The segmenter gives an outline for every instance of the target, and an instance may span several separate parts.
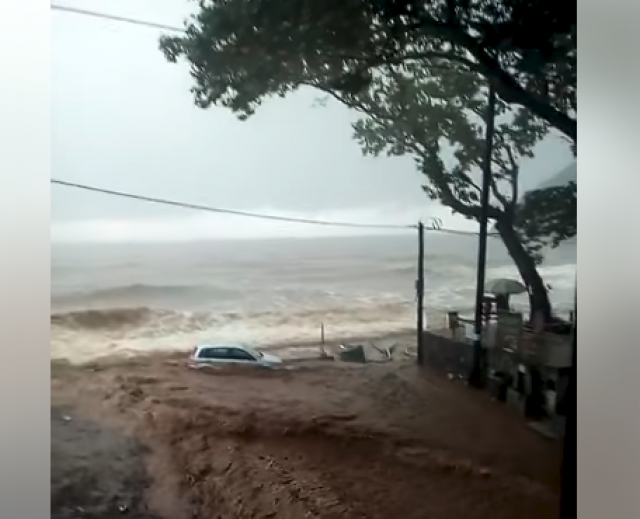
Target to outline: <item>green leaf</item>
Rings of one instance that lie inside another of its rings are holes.
[[[497,108],[499,115],[515,104],[525,107],[575,141],[577,65],[576,8],[552,1],[503,0],[488,2],[439,2],[342,0],[209,0],[199,2],[199,10],[187,26],[185,36],[160,38],[160,47],[169,61],[187,58],[196,85],[193,91],[197,105],[206,108],[213,104],[229,107],[234,111],[249,114],[261,99],[292,92],[304,83],[322,86],[347,95],[357,95],[371,86],[378,74],[387,75],[391,68],[414,77],[420,74],[425,81],[432,74],[441,75],[439,83],[423,82],[425,96],[438,98],[439,91],[453,89],[472,98],[479,81],[493,80],[502,99]],[[391,4],[405,6],[405,11],[389,10]],[[459,71],[474,72],[475,77],[457,75]]]

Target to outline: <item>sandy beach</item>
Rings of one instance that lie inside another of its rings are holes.
[[[106,360],[80,366],[52,360],[52,518],[88,517],[105,519],[127,514],[138,519],[237,518],[260,517],[297,518],[449,518],[460,513],[469,518],[557,518],[561,446],[533,433],[522,419],[487,397],[445,377],[417,367],[412,359],[388,363],[357,365],[326,361],[297,362],[289,369],[274,371],[227,369],[206,373],[187,370],[182,353]]]

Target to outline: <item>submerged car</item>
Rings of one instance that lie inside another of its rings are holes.
[[[189,359],[189,367],[195,368],[208,367],[221,367],[225,365],[243,365],[270,368],[274,368],[282,365],[282,360],[277,356],[260,351],[244,345],[226,345],[200,344],[193,349]]]

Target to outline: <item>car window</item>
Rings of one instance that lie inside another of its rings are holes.
[[[215,350],[214,354],[216,359],[228,359],[232,358],[230,354],[230,350],[227,348],[215,348]]]
[[[230,357],[236,360],[240,360],[255,361],[256,359],[248,353],[246,351],[236,348],[231,348],[230,350],[229,348],[230,356]]]
[[[200,351],[199,358],[206,359],[229,359],[228,348],[204,348]]]
[[[203,348],[199,350],[198,354],[198,358],[205,359],[213,358],[212,357],[214,349],[212,348]]]

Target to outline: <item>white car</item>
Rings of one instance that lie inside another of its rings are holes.
[[[224,345],[203,344],[195,346],[191,354],[189,360],[189,367],[198,368],[210,366],[237,365],[253,365],[259,367],[274,368],[282,365],[282,360],[277,356],[262,352],[243,345]]]

